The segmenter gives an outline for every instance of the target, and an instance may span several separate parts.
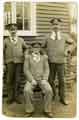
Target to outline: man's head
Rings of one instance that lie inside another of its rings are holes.
[[[10,23],[12,24],[8,24],[7,27],[9,31],[12,36],[15,36],[17,31],[17,27],[16,23]]]
[[[32,52],[36,54],[38,54],[40,52],[41,48],[41,43],[37,42],[35,43],[33,43],[32,46]]]
[[[59,18],[52,18],[50,22],[52,26],[52,29],[55,30],[59,30],[62,22],[63,21]]]

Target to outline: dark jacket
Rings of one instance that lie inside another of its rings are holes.
[[[12,43],[10,39],[10,37],[9,37],[5,39],[3,45],[4,43],[4,60],[6,64],[10,63],[11,62],[18,63],[22,63],[24,58],[23,55],[23,49],[25,48],[26,50],[27,46],[24,41],[21,37],[17,37],[17,39],[18,39],[16,44]]]

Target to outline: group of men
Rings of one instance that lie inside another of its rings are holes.
[[[13,23],[8,25],[7,24],[9,31],[9,35],[4,41],[4,63],[6,64],[7,74],[7,82],[8,100],[8,104],[12,104],[15,100],[18,103],[20,103],[19,98],[20,79],[20,75],[23,66],[26,83],[24,86],[24,91],[25,107],[25,111],[27,115],[28,116],[32,115],[32,114],[34,111],[34,107],[32,101],[32,97],[34,88],[35,88],[38,84],[44,94],[44,114],[45,112],[48,116],[53,117],[52,112],[52,98],[56,96],[55,79],[56,75],[58,76],[59,90],[58,88],[59,92],[60,102],[65,105],[67,105],[67,103],[65,99],[64,84],[64,65],[65,47],[65,42],[66,42],[68,38],[65,34],[61,32],[61,28],[62,20],[58,18],[53,18],[50,22],[51,26],[51,30],[50,34],[46,35],[45,40],[45,46],[46,54],[41,54],[41,43],[38,42],[38,41],[32,44],[32,47],[28,48],[30,47],[26,44],[22,38],[17,36],[16,31],[17,33],[17,25]],[[27,52],[29,48],[30,51],[31,52]]]

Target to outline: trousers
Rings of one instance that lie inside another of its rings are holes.
[[[8,63],[7,66],[7,82],[6,80],[7,84],[7,89],[8,97],[8,101],[10,101],[18,98],[18,97],[20,93],[20,76],[22,68],[22,63]]]
[[[47,112],[51,112],[51,108],[52,96],[52,89],[49,83],[48,82],[48,81],[43,80],[45,81],[42,80],[36,83],[40,85],[39,86],[44,94],[44,111]],[[32,112],[33,110],[34,112],[34,107],[32,102],[33,92],[33,91],[36,86],[34,86],[30,83],[32,82],[27,81],[27,82],[24,87],[24,91],[25,105],[25,111],[28,113]]]
[[[58,87],[58,92],[61,100],[64,100],[65,95],[65,91],[64,88],[65,90],[64,81],[64,64],[62,63],[63,64],[55,63],[49,63],[50,69],[49,82],[51,84],[53,91],[53,95],[56,96],[56,92],[55,83],[56,74],[58,78],[58,84],[59,82]]]

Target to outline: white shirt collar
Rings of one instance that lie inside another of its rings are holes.
[[[53,40],[57,40],[55,39],[56,35],[55,30],[54,32],[53,30],[50,36],[50,38]],[[57,34],[58,40],[61,40],[61,32],[59,31],[57,31]]]
[[[16,44],[18,40],[17,35],[14,37],[14,41],[11,35],[10,33],[9,35],[10,41],[15,44]]]
[[[15,44],[16,44],[18,40],[17,35],[16,33],[16,36],[14,37],[15,41],[14,42],[10,33],[9,32],[9,37],[11,42]]]

